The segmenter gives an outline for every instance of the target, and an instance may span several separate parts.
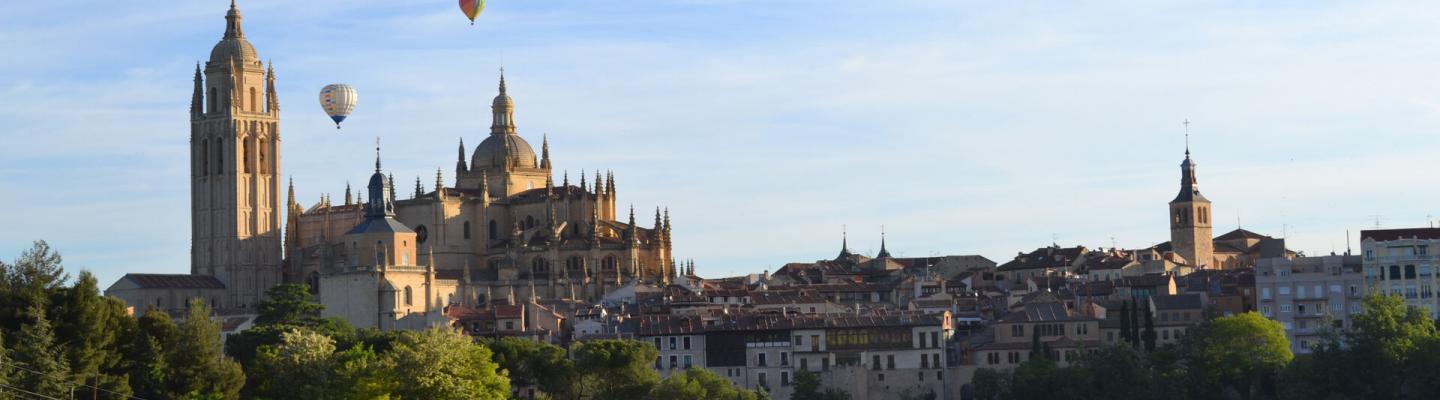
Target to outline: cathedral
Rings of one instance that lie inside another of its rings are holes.
[[[521,134],[515,119],[516,106],[501,71],[488,134],[471,150],[461,141],[452,181],[438,168],[430,191],[417,179],[414,192],[402,200],[392,174],[382,171],[378,142],[374,171],[362,195],[353,197],[347,185],[343,204],[326,197],[306,207],[296,200],[293,180],[282,209],[280,205],[280,150],[279,109],[273,65],[265,65],[243,32],[241,11],[231,2],[222,39],[213,47],[208,61],[196,67],[190,116],[192,234],[190,275],[128,274],[108,290],[135,306],[176,310],[192,297],[206,299],[220,312],[252,313],[269,288],[281,283],[304,283],[327,305],[326,314],[347,317],[355,326],[387,328],[422,327],[442,319],[444,306],[455,305],[480,306],[550,301],[596,302],[615,289],[635,285],[663,285],[679,278],[671,253],[671,230],[668,210],[655,209],[653,226],[639,227],[634,209],[620,210],[614,174],[596,172],[592,181],[582,172],[574,185],[566,174],[556,181],[547,140],[543,138],[539,154]]]

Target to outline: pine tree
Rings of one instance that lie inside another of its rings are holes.
[[[190,302],[189,311],[185,320],[179,327],[177,337],[168,347],[167,362],[170,368],[166,373],[171,397],[238,398],[239,391],[244,384],[244,376],[239,364],[222,353],[219,324],[210,320],[210,308],[202,299],[195,299]]]
[[[119,350],[124,331],[133,330],[134,319],[126,315],[123,303],[117,300],[101,296],[95,277],[87,271],[82,271],[72,287],[55,290],[51,295],[54,319],[54,335],[57,343],[64,343],[64,356],[72,373],[79,383],[108,390],[110,394],[129,394],[131,390],[124,375],[123,357]],[[81,388],[88,397],[97,397],[99,389],[92,388]]]
[[[1120,318],[1120,336],[1123,341],[1128,343],[1131,342],[1130,331],[1130,310],[1128,301],[1124,301],[1122,304]]]
[[[1144,327],[1144,331],[1142,336],[1144,347],[1147,352],[1153,352],[1156,347],[1156,342],[1157,336],[1153,320],[1153,311],[1147,306],[1145,310]]]
[[[1132,298],[1129,317],[1130,339],[1132,346],[1139,348],[1141,343],[1139,314],[1140,312],[1138,301]]]
[[[27,313],[34,322],[22,326],[16,338],[13,361],[18,364],[15,382],[21,389],[53,397],[68,397],[71,387],[69,369],[56,345],[51,324],[38,306],[32,306]]]
[[[1044,356],[1042,350],[1038,325],[1030,327],[1032,328],[1032,345],[1028,359],[1036,359]]]

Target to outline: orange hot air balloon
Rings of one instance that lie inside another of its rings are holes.
[[[484,9],[485,5],[485,0],[459,0],[459,5],[466,17],[471,21],[471,25],[474,25],[475,18],[479,16]]]

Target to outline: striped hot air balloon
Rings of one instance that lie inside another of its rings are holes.
[[[481,13],[484,9],[485,5],[485,0],[459,0],[459,5],[466,17],[471,21],[471,25],[474,25],[474,21]]]
[[[353,87],[345,84],[330,84],[321,89],[319,98],[320,104],[324,110],[332,119],[336,124],[337,129],[340,129],[340,123],[351,114],[358,101],[357,93]]]

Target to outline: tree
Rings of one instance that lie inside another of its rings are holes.
[[[1137,300],[1133,298],[1129,301],[1131,302],[1128,326],[1130,330],[1129,336],[1132,346],[1139,347],[1142,339],[1140,334],[1141,328],[1139,321],[1140,308]]]
[[[198,397],[231,399],[239,397],[239,393],[245,382],[244,374],[239,364],[222,353],[219,324],[210,320],[210,308],[202,299],[193,299],[189,304],[189,311],[185,319],[179,326],[174,340],[168,343],[167,362],[169,369],[166,373],[169,397]]]
[[[167,347],[178,335],[178,329],[166,312],[155,310],[150,310],[141,315],[135,323],[136,327],[130,335],[130,342],[125,350],[126,354],[124,365],[130,380],[130,385],[136,397],[151,399],[168,397],[166,373],[170,370],[165,356]]]
[[[1249,399],[1258,394],[1265,380],[1270,379],[1293,359],[1288,340],[1280,323],[1263,317],[1253,311],[1233,316],[1220,317],[1196,327],[1196,332],[1191,336],[1198,336],[1199,341],[1196,355],[1208,381],[1219,386],[1235,390],[1241,398]]]
[[[631,400],[645,396],[660,380],[657,372],[652,369],[651,365],[658,356],[658,350],[650,344],[632,340],[595,340],[581,343],[574,348],[580,390],[592,394],[592,400]]]
[[[571,387],[575,371],[574,362],[568,358],[565,349],[546,343],[513,337],[499,338],[482,342],[492,351],[494,361],[509,374],[512,383],[521,386],[535,384],[544,392],[557,397],[568,397],[573,391]]]
[[[1145,307],[1144,322],[1144,330],[1141,337],[1146,351],[1151,352],[1155,351],[1157,336],[1153,320],[1153,312],[1149,306]]]
[[[1114,345],[1101,348],[1093,353],[1085,354],[1077,363],[1076,367],[1086,371],[1089,376],[1088,380],[1091,386],[1091,392],[1108,398],[1127,399],[1135,399],[1154,398],[1151,391],[1149,363],[1143,355],[1129,346]]]
[[[1003,371],[986,368],[979,368],[974,373],[972,380],[974,398],[981,400],[995,400],[1009,398],[1010,389],[1009,374]]]
[[[259,304],[260,313],[255,320],[255,325],[272,325],[276,324],[297,326],[314,325],[320,322],[319,315],[325,306],[314,301],[313,296],[305,285],[291,283],[274,286],[267,291],[267,300]]]
[[[702,368],[693,368],[680,372],[676,372],[660,382],[648,397],[655,400],[683,399],[706,400],[754,400],[756,396],[754,392],[735,387],[730,381]],[[799,400],[802,398],[793,396],[791,400]],[[797,373],[797,385],[799,377]]]
[[[293,329],[282,335],[281,344],[262,347],[250,371],[249,381],[258,385],[249,392],[261,398],[284,399],[320,399],[331,397],[331,389],[335,387],[334,375],[335,369],[335,348],[334,341],[328,337],[313,332],[297,329]]]
[[[397,384],[389,378],[391,365],[379,357],[369,345],[359,345],[340,352],[335,355],[335,391],[337,399],[388,399],[391,393],[395,391]]]
[[[1370,294],[1363,299],[1364,312],[1352,316],[1352,329],[1347,336],[1347,342],[1357,358],[1353,361],[1366,367],[1355,371],[1365,388],[1364,396],[1378,398],[1400,398],[1412,374],[1411,361],[1421,343],[1437,336],[1435,324],[1426,313],[1416,308],[1406,306],[1403,299],[1397,295]]]
[[[52,314],[54,318],[55,337],[58,343],[64,343],[65,356],[72,374],[76,377],[77,381],[89,386],[81,390],[90,398],[99,397],[102,391],[108,396],[127,397],[132,391],[125,375],[121,345],[125,340],[123,336],[134,330],[135,319],[128,316],[122,301],[101,296],[95,277],[89,271],[82,271],[72,287],[51,290]]]
[[[61,256],[52,250],[44,240],[34,241],[31,248],[23,253],[10,264],[0,261],[0,328],[10,332],[17,332],[25,322],[34,317],[28,314],[30,307],[37,306],[43,310],[47,308],[48,294],[57,289],[69,278],[64,271]]]
[[[68,397],[72,387],[69,367],[63,360],[63,353],[56,345],[51,324],[39,306],[31,306],[26,313],[31,322],[22,326],[15,341],[13,361],[18,364],[15,368],[18,372],[15,382],[21,389],[52,397]]]
[[[394,393],[400,399],[504,399],[508,397],[510,388],[508,379],[493,361],[491,351],[484,346],[473,343],[469,337],[455,331],[437,327],[421,332],[403,332],[399,334],[391,350],[385,354],[385,360],[393,366],[393,379],[400,383]]]
[[[1130,324],[1130,317],[1131,311],[1128,300],[1122,302],[1120,318],[1120,335],[1123,341],[1127,343],[1132,343]]]
[[[821,383],[817,375],[806,370],[800,370],[796,372],[794,383],[795,388],[791,396],[791,400],[850,400],[850,395],[846,392],[836,388],[820,389]]]

